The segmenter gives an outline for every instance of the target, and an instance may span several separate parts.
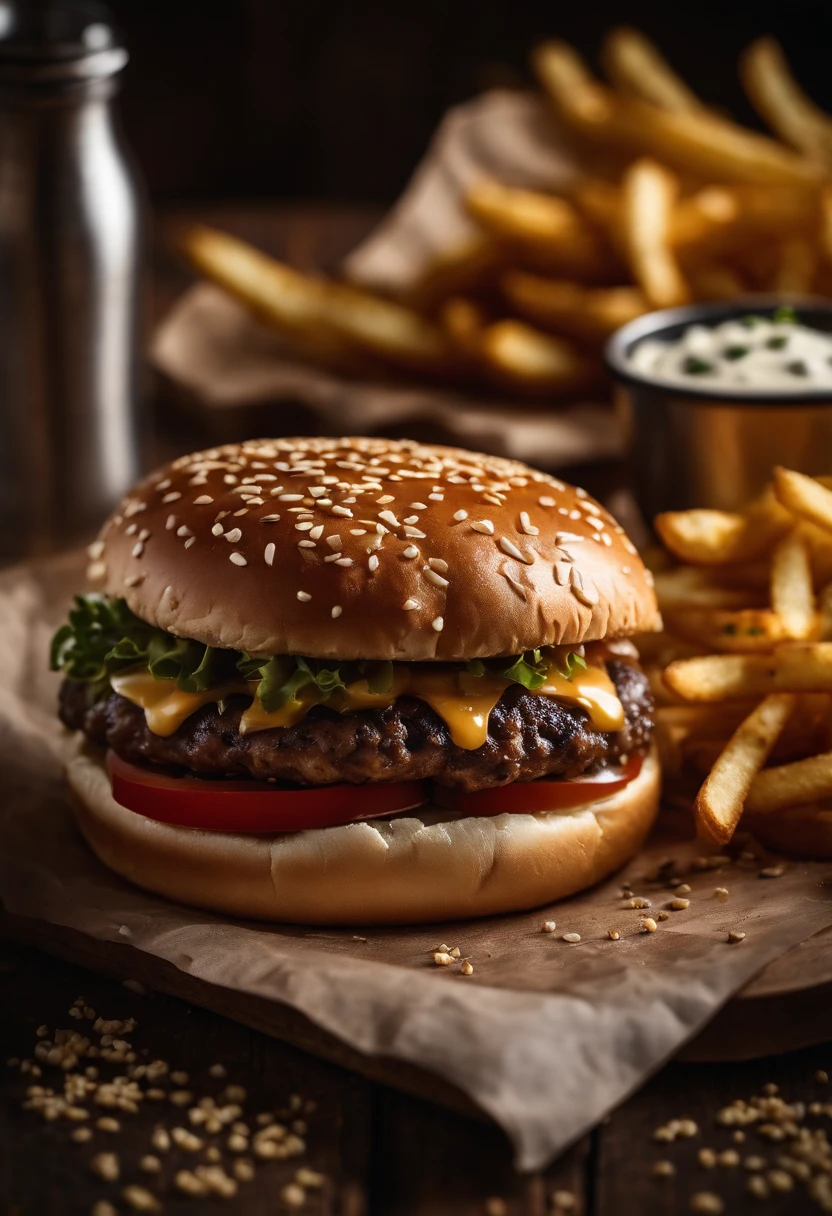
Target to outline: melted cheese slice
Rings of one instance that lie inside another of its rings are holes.
[[[358,680],[335,693],[326,703],[330,709],[343,713],[370,708],[386,708],[401,696],[410,695],[425,701],[447,725],[453,744],[470,751],[486,743],[490,714],[511,681],[488,673],[481,677],[418,665],[396,668],[392,688],[383,694],[370,691],[366,680]],[[267,711],[255,697],[256,683],[229,683],[196,693],[179,691],[169,680],[155,680],[146,669],[119,672],[110,679],[114,691],[144,709],[150,732],[165,737],[172,735],[189,716],[202,706],[240,694],[253,698],[240,720],[240,732],[244,734],[280,727],[289,727],[301,720],[318,701],[314,690],[305,690],[277,710]],[[626,716],[614,686],[603,667],[590,666],[567,679],[550,664],[546,682],[536,693],[584,708],[594,729],[612,733],[623,728]]]

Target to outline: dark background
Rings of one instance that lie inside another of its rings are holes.
[[[122,106],[129,137],[157,200],[208,198],[286,198],[386,204],[399,193],[446,107],[492,85],[521,85],[528,80],[528,51],[546,36],[566,37],[594,60],[605,28],[617,23],[636,25],[658,41],[669,59],[702,96],[745,121],[755,122],[735,74],[738,53],[754,36],[769,32],[780,38],[804,86],[823,105],[832,109],[832,0],[691,0],[637,0],[626,5],[608,0],[497,0],[421,0],[418,4],[389,0],[229,0],[223,5],[207,0],[110,0],[133,54],[124,82]]]

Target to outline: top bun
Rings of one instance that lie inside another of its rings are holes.
[[[90,580],[109,595],[123,598],[137,616],[174,634],[215,646],[265,655],[294,653],[316,658],[454,661],[513,654],[545,645],[618,637],[654,627],[657,610],[650,577],[622,528],[585,492],[513,461],[452,448],[376,438],[296,438],[231,444],[182,457],[140,482],[108,520],[91,550]]]

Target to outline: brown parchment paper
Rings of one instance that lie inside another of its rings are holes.
[[[460,444],[553,468],[619,456],[623,450],[623,430],[610,405],[602,401],[578,400],[550,407],[519,400],[486,399],[428,384],[350,379],[298,359],[282,340],[235,300],[212,284],[199,283],[185,293],[159,325],[151,344],[151,356],[157,368],[211,414],[232,417],[235,408],[263,404],[274,407],[274,429],[281,430],[281,414],[294,420],[297,403],[309,408],[309,426],[325,434],[411,434],[430,441]],[[523,187],[562,188],[574,180],[579,169],[559,142],[541,100],[524,92],[494,91],[449,111],[400,201],[369,238],[345,262],[345,272],[358,283],[396,296],[411,287],[433,255],[466,239],[475,229],[462,206],[464,191],[473,180],[486,174]]]
[[[357,1051],[408,1063],[443,1076],[492,1116],[512,1139],[520,1168],[539,1168],[635,1089],[763,966],[801,941],[832,925],[832,890],[829,865],[790,863],[782,879],[764,881],[755,868],[693,874],[691,905],[648,935],[637,932],[642,913],[624,909],[618,892],[623,876],[550,909],[469,923],[392,929],[332,930],[236,922],[165,902],[127,885],[96,862],[74,829],[62,782],[61,757],[65,742],[54,716],[55,678],[44,671],[47,640],[82,578],[82,559],[72,556],[7,571],[0,576],[0,664],[5,675],[0,694],[0,752],[3,770],[0,809],[0,894],[7,912],[78,930],[98,940],[125,942],[206,982],[289,1005]],[[624,875],[659,908],[671,893],[648,891],[638,878],[669,853],[681,860],[696,853],[694,845],[664,836],[628,867]],[[458,946],[475,964],[473,977],[433,965],[430,953],[441,942]],[[726,944],[726,932],[741,927],[749,935],[740,947]],[[541,920],[551,918],[559,924],[554,937],[540,933]],[[572,947],[559,939],[566,930],[581,933],[582,943]],[[731,889],[727,904],[712,898],[715,884]],[[619,943],[607,939],[610,926],[622,931]]]

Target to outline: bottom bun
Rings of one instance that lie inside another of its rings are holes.
[[[126,809],[114,801],[102,757],[82,750],[70,761],[67,772],[78,822],[88,843],[103,862],[130,881],[176,901],[242,917],[309,924],[403,924],[472,917],[529,909],[573,894],[614,872],[641,847],[656,816],[661,775],[655,751],[647,755],[639,776],[618,793],[582,807],[558,812],[505,814],[491,818],[461,817],[431,806],[405,817],[274,835],[237,834],[170,826]],[[516,786],[518,808],[522,807],[523,785]]]
[[[748,829],[762,844],[776,852],[800,859],[825,861],[832,860],[832,802],[827,800],[820,804],[813,804],[789,808],[773,813],[750,816],[743,820],[742,827]]]

